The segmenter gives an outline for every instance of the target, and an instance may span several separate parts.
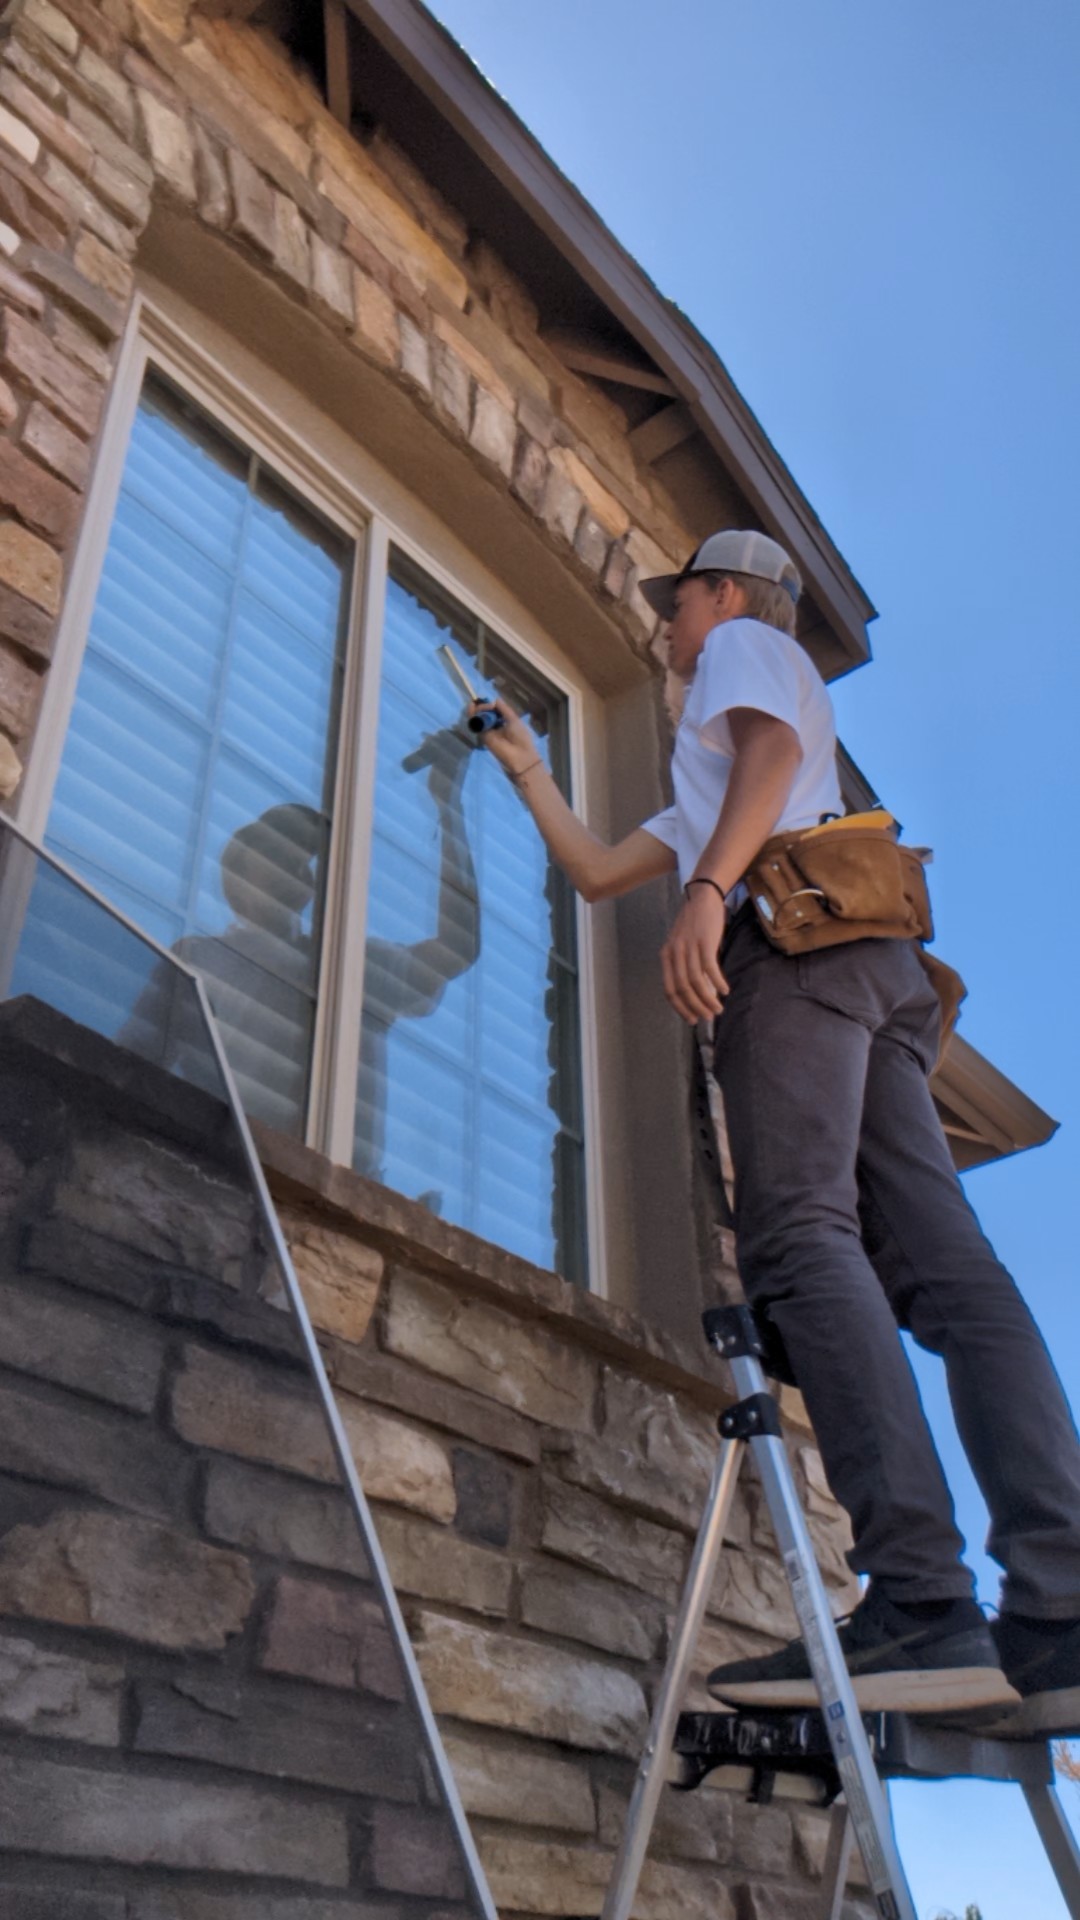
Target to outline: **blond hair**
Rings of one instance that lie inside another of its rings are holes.
[[[706,579],[717,587],[724,579],[729,579],[743,591],[746,601],[744,616],[758,620],[794,637],[796,629],[796,604],[786,586],[758,576],[737,572],[705,570],[693,577]],[[802,590],[797,574],[794,583]]]

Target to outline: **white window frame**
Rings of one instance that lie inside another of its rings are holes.
[[[364,484],[342,470],[324,445],[279,418],[235,366],[228,336],[215,329],[212,347],[190,329],[165,295],[139,290],[133,303],[102,428],[84,520],[65,596],[35,739],[15,813],[27,833],[44,838],[138,405],[148,371],[162,373],[218,424],[266,462],[301,498],[352,542],[355,557],[345,650],[331,837],[305,1143],[346,1168],[352,1165],[359,1058],[383,628],[390,550],[397,547],[541,673],[567,699],[570,771],[576,810],[589,817],[583,683],[528,640],[502,607],[494,611],[465,567],[445,563],[401,518],[399,487],[380,488],[373,462]],[[576,914],[589,1291],[607,1298],[608,1284],[600,1143],[602,1120],[597,1041],[595,959],[589,914],[578,896]]]

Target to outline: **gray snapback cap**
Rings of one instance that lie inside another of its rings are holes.
[[[672,620],[675,612],[675,590],[680,583],[695,573],[709,571],[746,574],[762,578],[782,586],[796,603],[801,591],[801,579],[787,552],[767,535],[751,530],[725,530],[707,537],[679,573],[656,576],[640,581],[639,588],[650,607],[665,620]]]

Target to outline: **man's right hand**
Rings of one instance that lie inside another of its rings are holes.
[[[520,774],[543,758],[538,741],[529,727],[504,700],[477,700],[472,709],[473,713],[494,708],[503,719],[504,726],[487,730],[480,736],[483,746],[491,752],[509,774]]]

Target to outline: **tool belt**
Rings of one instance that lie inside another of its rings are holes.
[[[902,938],[923,942],[933,939],[933,925],[925,869],[930,852],[902,845],[896,820],[882,809],[867,813],[850,815],[811,828],[778,834],[766,842],[747,871],[745,881],[761,927],[774,946],[792,956],[864,938]],[[937,993],[942,1011],[942,1049],[954,1026],[966,988],[956,971],[919,947],[919,958]]]

